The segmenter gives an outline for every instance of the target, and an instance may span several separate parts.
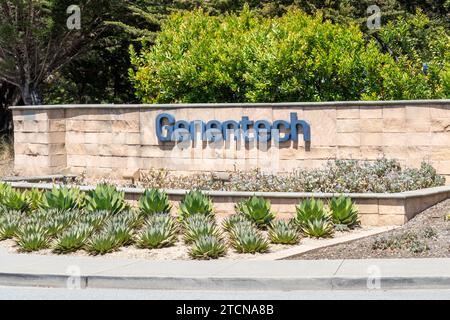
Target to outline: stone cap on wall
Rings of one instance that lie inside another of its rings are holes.
[[[379,101],[341,101],[319,102],[290,102],[268,103],[200,103],[160,104],[76,104],[54,105],[43,105],[19,106],[9,107],[13,110],[40,110],[63,109],[108,109],[115,108],[119,109],[128,108],[132,109],[149,108],[171,109],[188,108],[217,108],[238,107],[270,107],[274,108],[281,107],[331,107],[338,106],[342,107],[349,106],[400,106],[441,105],[450,106],[450,99],[439,99],[435,100],[401,100]]]

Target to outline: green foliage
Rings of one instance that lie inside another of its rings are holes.
[[[277,244],[287,244],[291,245],[299,243],[299,236],[298,232],[297,227],[283,220],[279,220],[271,223],[268,234],[268,236],[271,242]]]
[[[171,209],[171,205],[169,201],[168,197],[166,193],[157,189],[146,189],[143,194],[139,199],[139,206],[140,212],[144,215],[149,215],[157,213],[169,213]]]
[[[220,232],[217,227],[214,221],[210,218],[206,216],[202,215],[194,215],[188,217],[183,221],[183,225],[184,241],[189,244],[194,242],[203,236],[207,236],[220,237]]]
[[[46,229],[42,225],[38,224],[27,224],[20,227],[16,235],[17,239],[16,240],[17,244],[19,247],[19,251],[28,252],[36,251],[47,248],[49,245],[49,237]]]
[[[63,232],[57,239],[54,247],[54,251],[58,253],[67,253],[76,251],[82,248],[85,244],[88,237],[93,233],[94,229],[91,225],[84,223],[78,223],[69,229]]]
[[[144,103],[195,102],[256,102],[301,101],[372,100],[446,98],[450,93],[445,90],[448,74],[444,65],[444,72],[434,72],[431,77],[422,73],[422,64],[403,56],[396,59],[388,53],[383,53],[375,40],[366,41],[362,32],[354,24],[344,25],[324,20],[322,15],[309,16],[298,10],[289,10],[283,17],[263,18],[245,8],[239,15],[235,14],[213,17],[201,11],[173,15],[164,24],[154,46],[142,50],[139,54],[131,47],[131,61],[134,68],[129,72],[139,98]],[[446,36],[441,41],[449,41]]]
[[[236,224],[240,223],[240,224],[244,223],[248,223],[249,225],[253,225],[253,224],[245,215],[241,214],[234,214],[230,216],[225,218],[222,222],[222,225],[223,229],[229,232]]]
[[[377,238],[372,244],[372,250],[396,250],[394,249],[407,250],[416,254],[429,250],[428,243],[420,238],[416,233],[412,232],[406,232],[400,234]]]
[[[358,211],[355,205],[352,200],[348,197],[341,196],[337,198],[332,198],[329,203],[329,208],[330,206],[332,220],[334,224],[339,225],[345,225],[351,228],[359,224],[358,215]]]
[[[91,226],[96,230],[100,230],[105,222],[110,216],[111,212],[106,210],[103,210],[99,211],[89,212],[85,214],[80,218],[80,222],[85,223]]]
[[[50,191],[45,192],[43,207],[49,209],[71,210],[79,208],[82,208],[83,205],[84,193],[81,192],[80,189],[75,187],[56,186]]]
[[[262,253],[268,251],[269,242],[268,242],[257,228],[249,226],[248,224],[243,224],[237,223],[233,228],[230,233],[230,240],[231,244],[237,252],[242,253]]]
[[[274,219],[275,215],[271,211],[271,206],[270,201],[259,197],[254,196],[250,198],[242,201],[236,204],[235,208],[236,212],[242,214],[247,217],[247,219],[253,222],[260,227],[266,227]]]
[[[29,211],[30,207],[28,200],[25,193],[19,191],[11,188],[5,188],[3,192],[1,199],[0,197],[1,204],[10,210],[20,211],[25,212]]]
[[[318,220],[329,220],[329,216],[326,210],[325,210],[323,201],[316,199],[313,198],[309,199],[305,199],[299,203],[296,207],[296,216],[294,220],[294,223],[301,227],[303,226],[307,226],[309,221]]]
[[[333,224],[327,219],[315,219],[310,220],[307,221],[307,223],[301,225],[301,231],[307,236],[315,238],[323,238],[330,237],[332,236],[334,231],[333,226]]]
[[[180,204],[179,211],[179,219],[183,220],[192,215],[199,214],[207,216],[214,216],[214,211],[213,204],[211,198],[203,193],[202,191],[198,190],[192,190],[187,193],[183,199]]]
[[[119,213],[129,208],[125,200],[125,196],[123,191],[118,191],[116,187],[112,185],[104,184],[98,184],[94,190],[88,192],[86,196],[86,211],[91,212],[105,210],[115,214]]]
[[[206,235],[206,234],[199,237],[194,243],[192,247],[189,251],[189,255],[195,259],[216,259],[226,254],[226,246],[222,242],[219,237],[212,235]]]
[[[450,221],[450,213],[446,215],[445,220]]]
[[[44,206],[44,195],[42,191],[36,188],[33,188],[30,190],[25,191],[25,195],[28,203],[31,210],[32,211],[38,210]]]
[[[139,247],[144,248],[152,249],[165,247],[173,245],[176,241],[177,235],[177,229],[175,221],[171,216],[165,214],[163,215],[154,215],[149,219],[144,227],[143,231],[138,235],[137,243]]]
[[[112,234],[116,240],[118,244],[118,246],[124,246],[128,245],[132,243],[133,237],[133,230],[131,226],[127,223],[123,221],[117,221],[109,220],[104,227],[103,232],[110,234]]]
[[[7,211],[7,212],[0,215],[0,240],[3,240],[13,238],[16,234],[19,228],[21,219],[23,218],[23,213],[18,211]]]
[[[120,245],[119,240],[114,233],[110,232],[103,232],[98,234],[93,235],[87,242],[85,248],[87,252],[94,255],[98,255],[98,254],[102,255],[113,252],[118,249]]]

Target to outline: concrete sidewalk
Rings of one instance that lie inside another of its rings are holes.
[[[363,260],[320,260],[308,261],[304,260],[268,261],[234,260],[194,261],[169,261],[125,260],[97,257],[49,256],[30,254],[9,254],[6,249],[0,247],[0,285],[15,286],[75,287],[136,289],[209,290],[271,290],[364,289],[378,288],[385,289],[413,289],[450,288],[450,259],[397,259]]]

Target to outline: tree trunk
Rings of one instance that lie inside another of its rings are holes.
[[[32,84],[25,84],[23,88],[21,90],[22,94],[22,98],[24,102],[25,105],[41,105],[42,103],[42,98],[40,93],[37,87]]]

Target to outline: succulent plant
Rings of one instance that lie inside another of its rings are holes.
[[[119,240],[114,233],[108,232],[103,232],[98,234],[93,235],[87,242],[85,246],[86,251],[93,255],[98,255],[98,254],[102,255],[113,252],[118,249],[120,245]]]
[[[89,212],[85,214],[81,217],[79,221],[83,223],[86,223],[90,225],[96,230],[100,230],[103,225],[105,222],[110,216],[110,212],[106,210],[101,210],[103,211],[99,211]]]
[[[448,214],[447,214],[445,219],[448,221],[450,221],[450,213]]]
[[[189,244],[194,242],[198,239],[203,236],[213,236],[218,237],[220,236],[220,232],[217,227],[214,221],[206,216],[200,215],[194,215],[187,218],[183,221],[184,237],[184,241]]]
[[[242,201],[236,204],[235,209],[238,213],[245,215],[248,219],[254,222],[257,226],[262,227],[266,227],[274,219],[275,215],[271,211],[271,205],[269,200],[254,196],[250,198]]]
[[[50,191],[45,192],[42,207],[49,209],[71,210],[83,207],[83,201],[84,195],[78,188],[74,187],[70,188],[61,186],[57,187],[56,186]]]
[[[236,224],[241,223],[248,223],[249,225],[253,225],[253,221],[252,223],[245,215],[241,214],[234,214],[226,218],[222,221],[222,226],[225,231],[230,232],[231,230]]]
[[[299,227],[306,226],[310,221],[317,220],[328,220],[329,216],[327,212],[324,207],[323,201],[310,198],[312,199],[306,199],[300,202],[296,207],[296,213],[295,222]]]
[[[128,209],[128,205],[125,200],[125,195],[123,191],[118,191],[116,187],[112,185],[104,184],[104,183],[96,186],[94,190],[89,191],[85,199],[86,206],[85,207],[88,212],[103,211],[108,211],[113,214],[116,214]]]
[[[10,239],[14,237],[19,229],[20,223],[23,217],[22,213],[18,211],[9,211],[0,216],[0,240]]]
[[[130,210],[128,210],[118,214],[110,217],[109,220],[110,221],[114,223],[123,223],[127,225],[131,228],[135,228],[143,224],[144,219],[138,214],[138,212]]]
[[[262,253],[267,251],[269,245],[267,241],[256,227],[249,227],[248,224],[236,224],[230,233],[230,240],[231,244],[237,252],[242,253]]]
[[[19,191],[11,188],[6,188],[3,193],[0,199],[1,204],[10,210],[25,212],[29,211],[30,207],[30,205],[27,198],[25,193]]]
[[[34,211],[39,209],[43,207],[44,205],[44,193],[40,190],[36,188],[33,188],[30,190],[25,191],[25,196],[29,205],[31,211]]]
[[[115,221],[109,220],[104,227],[103,232],[108,233],[114,235],[114,236],[117,241],[119,246],[123,246],[127,245],[131,243],[133,239],[133,229],[125,222],[119,221]]]
[[[359,225],[358,215],[358,211],[355,205],[349,197],[341,196],[337,198],[332,198],[329,203],[333,223],[337,225],[345,225],[351,228],[355,226]]]
[[[16,242],[19,247],[19,251],[28,252],[36,251],[47,248],[49,245],[49,239],[48,234],[46,230],[42,225],[36,224],[35,225],[31,224],[28,224],[20,227],[16,234]]]
[[[139,208],[140,212],[144,215],[149,215],[159,213],[169,213],[172,207],[169,201],[169,199],[166,193],[157,189],[146,189],[143,194],[139,199],[138,204],[139,202]]]
[[[226,254],[226,246],[222,242],[219,237],[210,235],[204,235],[196,239],[192,247],[189,251],[190,256],[195,259],[216,259]]]
[[[53,250],[58,253],[67,253],[76,251],[80,249],[84,246],[87,239],[89,235],[93,233],[94,229],[91,225],[84,223],[80,223],[63,232],[56,240],[55,245]]]
[[[301,227],[301,231],[307,236],[315,238],[323,238],[330,237],[333,235],[334,227],[333,229],[333,224],[327,219],[313,219],[308,221],[307,222],[307,223],[302,225]]]
[[[212,201],[209,196],[205,195],[205,194],[198,190],[193,190],[188,193],[184,197],[180,204],[179,211],[179,217],[181,221],[188,217],[192,215],[199,214],[207,216],[213,216],[214,212],[213,211],[213,205]]]
[[[177,229],[175,221],[172,217],[165,215],[154,215],[147,223],[142,231],[138,236],[137,243],[139,247],[144,248],[152,249],[165,247],[173,245],[176,241],[177,237]]]
[[[297,228],[288,222],[281,220],[276,221],[272,222],[269,228],[268,236],[271,242],[277,244],[287,244],[291,245],[299,243],[299,236]]]

